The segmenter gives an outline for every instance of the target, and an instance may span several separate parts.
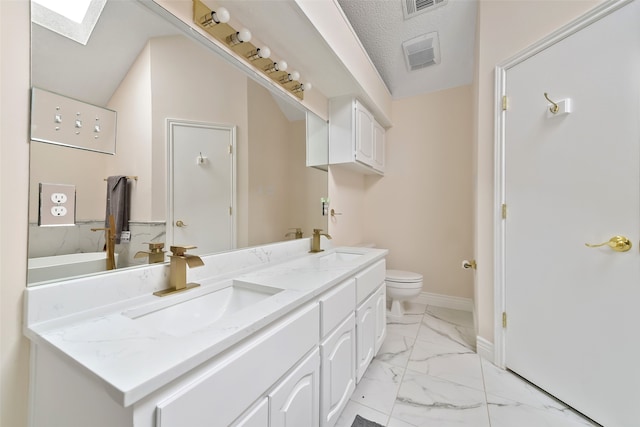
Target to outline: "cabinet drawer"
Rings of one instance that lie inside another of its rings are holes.
[[[385,279],[386,269],[385,259],[384,258],[355,276],[356,284],[357,304],[359,304],[383,283]]]
[[[355,279],[350,279],[324,294],[320,299],[321,317],[320,329],[321,337],[324,337],[340,324],[348,315],[354,311],[356,304]]]
[[[211,367],[199,377],[181,386],[174,394],[157,405],[157,427],[174,427],[216,425],[228,425],[237,418],[274,384],[312,348],[318,345],[319,329],[319,304],[313,304],[293,313],[239,346],[228,354],[211,363]]]

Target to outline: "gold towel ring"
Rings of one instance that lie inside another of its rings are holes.
[[[548,102],[549,101],[552,105],[549,109],[551,113],[555,114],[558,112],[559,108],[558,104],[553,101],[549,98],[547,93],[545,91],[544,96]]]

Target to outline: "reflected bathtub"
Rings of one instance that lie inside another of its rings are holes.
[[[27,284],[60,279],[81,275],[91,274],[106,271],[106,252],[90,252],[88,253],[79,253],[33,258],[28,259],[28,269]],[[117,266],[118,254],[115,254]]]

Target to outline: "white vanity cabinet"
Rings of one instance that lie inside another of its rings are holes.
[[[376,257],[347,269],[344,260],[337,259],[335,273],[327,269],[327,263],[308,258],[299,261],[303,271],[316,267],[333,279],[320,278],[312,291],[300,290],[297,284],[298,261],[293,261],[291,272],[278,279],[292,284],[292,290],[282,290],[270,303],[281,304],[281,299],[300,299],[271,320],[257,326],[248,334],[210,355],[194,354],[186,358],[193,341],[201,342],[205,333],[200,330],[185,336],[160,333],[154,339],[152,327],[145,326],[136,331],[135,323],[121,313],[92,317],[53,330],[32,345],[30,427],[84,426],[99,427],[176,427],[195,426],[272,427],[296,426],[311,427],[334,427],[362,376],[384,339],[385,314],[384,287],[385,263],[382,250],[371,250]],[[162,356],[162,350],[181,360],[165,369],[156,369],[159,362],[152,355]],[[92,364],[99,363],[106,358],[112,377],[101,376]],[[145,373],[148,382],[132,381],[138,371],[145,369],[154,374]],[[104,348],[97,359],[84,356],[97,347]],[[155,346],[144,359],[137,356],[146,346]],[[131,341],[137,339],[144,345],[131,352]],[[81,341],[76,337],[84,327],[90,330]],[[50,341],[64,336],[57,349]],[[119,336],[117,327],[123,327],[124,334]],[[69,352],[61,351],[68,342]],[[305,279],[307,287],[314,277]],[[289,270],[278,266],[275,271]],[[157,340],[166,340],[157,347]]]
[[[370,363],[379,350],[386,335],[386,290],[384,281],[386,269],[384,259],[356,275],[357,294],[356,327],[357,382],[360,381]]]
[[[318,348],[302,362],[269,394],[270,418],[269,427],[281,427],[298,426],[319,427],[319,384],[320,360]]]
[[[320,298],[321,314],[321,328],[322,338],[320,346],[321,368],[320,427],[333,427],[347,403],[355,388],[356,382],[356,329],[354,312],[356,300],[355,279],[350,279],[334,288]]]
[[[349,97],[340,97],[329,100],[329,164],[340,164],[365,174],[384,174],[385,129],[375,121],[374,117],[360,101]]]

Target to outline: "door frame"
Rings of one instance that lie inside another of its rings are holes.
[[[507,203],[506,198],[506,164],[505,149],[506,139],[505,130],[508,107],[508,99],[506,91],[506,86],[509,70],[526,60],[617,10],[635,0],[608,0],[574,20],[510,58],[498,64],[495,69],[494,116],[494,260],[494,338],[493,361],[496,366],[506,369],[506,330],[503,326],[503,313],[506,313],[506,222],[503,216],[503,204]],[[507,97],[507,109],[503,109],[503,97]]]
[[[177,125],[229,131],[231,150],[230,156],[231,168],[231,192],[232,196],[231,205],[231,217],[232,249],[237,248],[237,187],[236,183],[237,179],[236,150],[236,126],[170,118],[166,118],[167,162],[167,198],[166,203],[167,207],[166,222],[166,238],[167,246],[173,244],[174,235],[173,228],[174,219],[173,202],[174,191],[173,184],[174,172],[173,174],[174,164],[173,152],[174,144],[174,129]]]

